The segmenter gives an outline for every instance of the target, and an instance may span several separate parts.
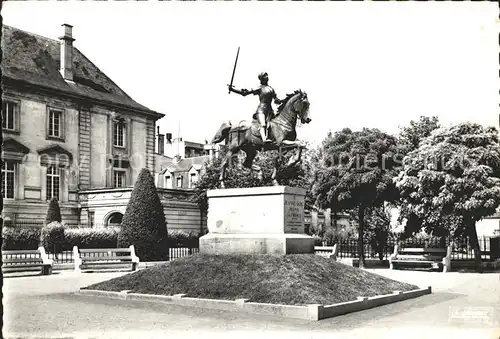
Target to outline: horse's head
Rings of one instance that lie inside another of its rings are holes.
[[[309,108],[310,104],[307,97],[307,93],[303,92],[302,90],[298,90],[297,92],[296,90],[294,97],[293,96],[292,108],[297,114],[300,119],[301,123],[309,123],[311,120],[309,116]]]

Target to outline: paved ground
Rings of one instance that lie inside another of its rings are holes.
[[[9,338],[47,337],[52,338],[160,338],[164,337],[185,338],[232,338],[245,337],[276,338],[400,338],[445,338],[500,339],[500,274],[441,273],[406,271],[394,271],[379,269],[370,271],[398,280],[412,283],[422,287],[433,286],[433,294],[369,310],[315,322],[219,311],[190,308],[146,302],[139,302],[80,296],[73,294],[80,287],[118,276],[123,273],[105,273],[79,274],[67,271],[49,276],[21,277],[11,277],[4,279],[4,321],[3,336]],[[467,323],[463,320],[450,318],[450,311],[467,308],[481,312],[495,310],[496,315],[484,318],[488,323]]]

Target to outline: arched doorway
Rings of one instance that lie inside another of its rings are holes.
[[[117,227],[121,226],[122,221],[123,217],[123,214],[119,212],[113,212],[115,213],[111,213],[106,220],[105,225],[107,227]]]

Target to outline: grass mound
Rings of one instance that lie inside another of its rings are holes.
[[[251,301],[278,304],[299,305],[316,303],[329,304],[354,300],[359,296],[372,296],[391,293],[395,290],[407,291],[419,288],[413,285],[396,281],[315,255],[301,254],[281,256],[267,255],[230,255],[218,256],[196,254],[161,265],[149,268],[86,287],[86,289],[113,291],[130,290],[135,293],[170,295],[183,293],[190,297],[232,300],[245,297]]]

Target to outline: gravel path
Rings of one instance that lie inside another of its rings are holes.
[[[247,314],[190,308],[152,303],[79,296],[72,294],[81,287],[118,276],[124,273],[102,273],[80,274],[68,271],[50,276],[12,277],[4,279],[4,321],[3,336],[10,338],[48,337],[53,338],[71,337],[76,338],[159,338],[168,336],[176,338],[206,338],[267,337],[306,338],[424,338],[500,338],[500,274],[440,273],[405,271],[393,271],[381,269],[371,271],[390,278],[415,284],[422,287],[433,286],[433,294],[373,309],[315,322]],[[449,319],[450,311],[466,307],[480,307],[480,311],[496,310],[495,323],[466,323],[459,319]]]

